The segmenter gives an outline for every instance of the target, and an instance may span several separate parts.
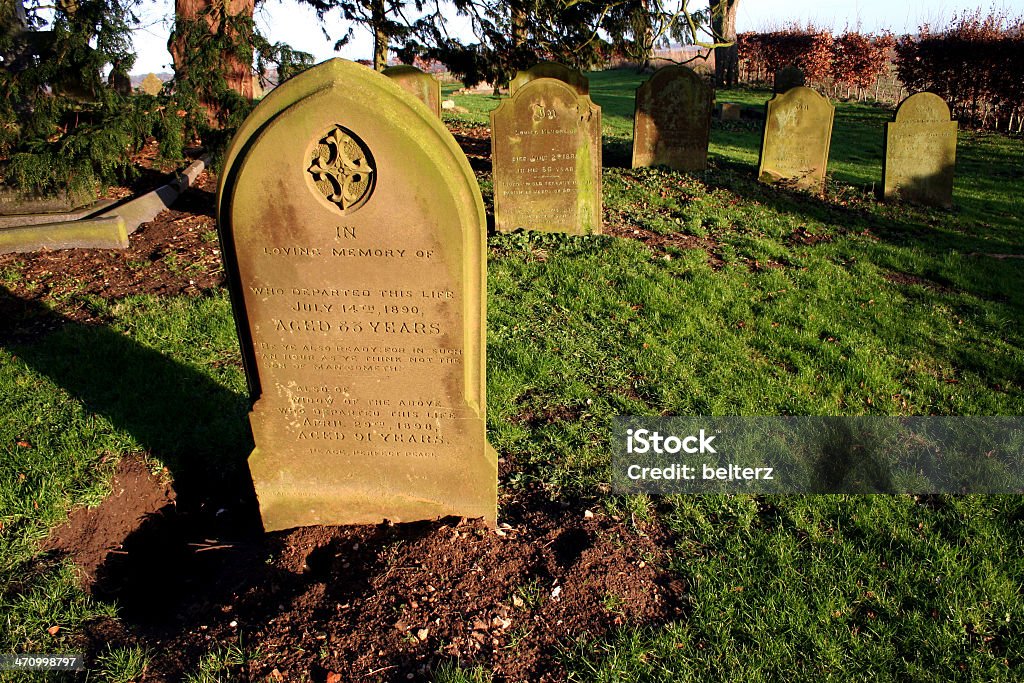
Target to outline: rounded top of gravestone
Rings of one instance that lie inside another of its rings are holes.
[[[222,199],[224,191],[237,171],[237,163],[246,146],[258,130],[262,128],[286,109],[316,92],[341,85],[351,84],[365,84],[368,77],[373,80],[379,79],[378,87],[390,90],[393,97],[408,101],[417,99],[406,91],[394,80],[354,62],[339,58],[333,58],[290,78],[265,96],[238,128],[225,154],[218,185],[217,202],[217,221],[221,220],[224,203]],[[452,136],[438,119],[433,119],[431,124],[440,136]]]
[[[594,103],[588,95],[580,93],[570,85],[559,79],[553,78],[539,78],[527,82],[508,97],[501,100],[498,106],[490,114],[493,129],[496,121],[507,117],[524,117],[523,122],[539,123],[543,118],[543,108],[548,105],[541,103],[559,100],[568,103],[576,108],[581,121],[588,121],[601,112],[600,106]],[[520,106],[526,101],[528,108]]]
[[[493,112],[497,113],[504,108],[506,103],[530,97],[536,92],[552,92],[564,96],[572,101],[585,102],[590,109],[600,109],[587,94],[582,94],[570,84],[560,79],[548,77],[543,77],[528,81],[511,93],[509,98],[503,99]]]
[[[556,79],[568,84],[580,95],[589,95],[589,80],[579,71],[555,62],[546,61],[541,62],[526,70],[519,70],[509,85],[510,95],[515,93],[517,89],[529,82],[541,78],[549,78]]]
[[[640,86],[642,88],[655,88],[662,87],[667,83],[679,79],[687,79],[700,87],[704,90],[710,90],[709,83],[692,69],[684,65],[673,64],[675,65],[668,65],[658,69],[649,79]]]
[[[788,90],[783,93],[776,93],[768,104],[785,103],[802,103],[811,108],[824,109],[824,108],[835,109],[829,99],[819,93],[813,89],[805,86],[797,86]]]
[[[917,122],[949,122],[951,117],[950,110],[946,102],[938,95],[928,92],[922,92],[907,97],[898,107],[895,116],[895,120],[900,123]]]

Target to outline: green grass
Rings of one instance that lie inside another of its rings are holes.
[[[539,481],[553,498],[579,500],[638,524],[657,518],[671,531],[670,568],[688,586],[686,615],[663,626],[623,627],[609,638],[570,645],[562,653],[574,681],[1018,680],[1023,661],[1024,504],[1019,496],[946,496],[927,501],[907,496],[789,496],[617,497],[607,491],[610,421],[616,414],[1017,415],[1024,413],[1024,271],[1020,260],[992,258],[984,254],[1024,254],[1021,188],[1024,141],[961,131],[953,212],[876,203],[871,193],[880,180],[883,109],[861,104],[838,105],[826,196],[824,200],[763,186],[753,181],[761,130],[756,120],[714,125],[708,172],[686,175],[655,169],[605,168],[604,199],[610,222],[674,239],[655,251],[634,240],[516,233],[489,237],[488,308],[488,438],[518,468],[501,486],[512,492]],[[77,590],[69,567],[38,556],[38,544],[74,505],[94,505],[105,495],[117,458],[138,451],[182,481],[242,466],[247,450],[244,386],[227,298],[130,298],[111,305],[93,301],[111,321],[107,327],[70,326],[34,342],[0,350],[0,651],[56,651],[71,645],[84,619],[117,611]],[[592,74],[592,96],[604,109],[606,156],[628,160],[635,73]],[[240,648],[212,651],[190,678],[198,681],[234,676],[251,655]],[[101,664],[111,681],[143,667],[150,652],[112,651]],[[495,98],[458,95],[455,101],[471,111],[459,120],[485,123]],[[487,681],[488,671],[447,666],[435,672],[439,681]],[[718,97],[760,107],[769,94],[742,89]],[[513,593],[525,603],[543,598],[526,583]],[[517,418],[526,411],[553,416],[531,426]]]
[[[113,683],[130,683],[140,680],[148,665],[150,655],[143,649],[138,647],[118,648],[108,647],[106,652],[98,656],[97,663],[99,669],[98,674],[101,679]]]

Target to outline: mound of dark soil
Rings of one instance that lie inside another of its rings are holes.
[[[85,588],[98,598],[118,601],[120,619],[88,623],[81,647],[92,659],[112,646],[143,645],[153,656],[145,681],[178,681],[208,653],[244,645],[252,660],[235,668],[242,680],[385,681],[425,680],[444,661],[457,661],[463,666],[479,664],[494,671],[496,681],[561,681],[559,653],[622,625],[661,623],[679,615],[684,587],[664,573],[661,531],[657,527],[635,528],[609,516],[547,501],[539,492],[505,503],[497,530],[475,521],[453,519],[398,525],[305,528],[268,534],[252,533],[249,522],[225,525],[217,521],[226,511],[200,505],[189,512],[176,505],[174,492],[149,474],[141,462],[126,460],[116,475],[113,495],[97,508],[77,511],[54,533],[47,546],[71,557],[81,568]]]

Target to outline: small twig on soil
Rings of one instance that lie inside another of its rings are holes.
[[[397,668],[397,665],[392,665],[374,670],[367,673],[367,676],[371,676],[391,669]]]
[[[196,547],[195,553],[211,550],[228,549],[236,547],[230,544],[215,545],[209,546],[205,546],[202,544],[191,543],[190,546]]]

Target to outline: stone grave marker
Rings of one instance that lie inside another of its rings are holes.
[[[941,97],[932,93],[923,92],[909,96],[899,105],[893,122],[886,123],[885,150],[883,166],[883,195],[885,199],[899,199],[933,206],[948,207],[952,206],[952,198],[958,123],[950,120],[950,108]]]
[[[154,96],[159,94],[163,85],[162,81],[153,73],[149,73],[142,81],[139,87],[144,93]]]
[[[637,89],[635,100],[634,133],[632,168],[663,165],[679,171],[697,171],[706,169],[712,107],[712,91],[705,81],[690,68],[678,64],[661,68],[647,81]]]
[[[556,62],[546,61],[541,62],[526,70],[519,70],[516,75],[509,83],[509,96],[514,95],[517,90],[530,81],[540,78],[553,78],[568,84],[580,95],[589,95],[589,80],[579,71]]]
[[[773,88],[773,93],[776,94],[784,93],[795,87],[801,87],[805,85],[806,79],[805,75],[802,69],[794,65],[791,65],[778,70],[774,73]]]
[[[384,69],[382,73],[396,82],[404,89],[411,93],[439,117],[441,116],[441,93],[440,82],[433,76],[412,65],[396,65]]]
[[[720,119],[723,121],[739,121],[742,117],[742,104],[724,102],[719,104]]]
[[[474,174],[464,154],[441,122],[390,79],[354,63],[335,58],[302,73],[270,92],[240,127],[226,156],[218,190],[217,218],[247,378],[254,403],[249,417],[255,444],[249,463],[265,529],[274,530],[306,525],[400,522],[453,515],[483,518],[495,524],[497,457],[485,441],[485,212]]]
[[[523,229],[574,234],[601,233],[601,109],[586,95],[580,95],[566,83],[553,78],[541,78],[526,83],[491,113],[493,181],[496,231],[505,232]]]
[[[765,124],[760,155],[758,175],[761,181],[770,184],[780,183],[794,188],[810,190],[820,194],[824,191],[824,186],[834,113],[834,107],[826,98],[809,88],[798,86],[775,96],[767,103]]]

